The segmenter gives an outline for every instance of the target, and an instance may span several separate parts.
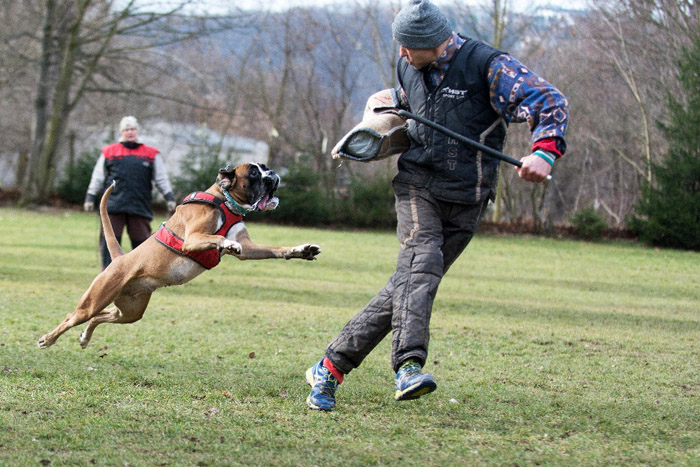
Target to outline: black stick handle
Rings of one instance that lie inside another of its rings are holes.
[[[479,150],[505,162],[509,163],[518,167],[522,167],[522,162],[490,147],[468,138],[445,127],[435,123],[418,115],[402,110],[398,110],[398,115],[403,116],[401,117],[412,119],[455,139],[463,144]]]

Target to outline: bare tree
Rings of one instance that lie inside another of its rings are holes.
[[[261,27],[259,45],[263,52],[251,67],[256,71],[257,83],[250,101],[256,103],[255,108],[268,124],[267,140],[270,148],[269,163],[279,166],[289,165],[293,156],[304,155],[310,157],[315,171],[322,172],[327,171],[330,163],[329,146],[341,136],[364,68],[357,60],[359,56],[354,53],[359,35],[356,29],[349,30],[346,24],[340,27],[334,23],[336,17],[327,9],[292,8],[283,14],[270,14]],[[264,41],[273,31],[277,42]]]
[[[358,48],[374,65],[373,69],[369,72],[378,74],[379,81],[382,89],[392,88],[396,86],[397,82],[396,68],[398,60],[398,44],[392,39],[390,26],[393,16],[401,9],[401,1],[382,3],[364,0],[358,0],[355,7],[360,17],[358,23],[366,26],[357,32],[361,33],[362,37],[371,39],[368,47],[359,37],[356,43]]]
[[[623,81],[637,106],[640,127],[638,131],[641,137],[640,144],[643,156],[642,160],[638,161],[622,152],[619,153],[620,157],[627,162],[641,176],[651,182],[652,144],[652,117],[648,109],[649,100],[646,95],[645,90],[644,77],[639,75],[643,71],[638,67],[641,49],[636,52],[631,49],[632,45],[628,36],[630,28],[623,25],[623,19],[616,13],[603,10],[599,10],[597,17],[601,18],[606,30],[602,32],[596,29],[593,38],[593,44],[597,45],[598,53],[607,58]]]
[[[529,64],[531,58],[542,54],[545,40],[535,29],[534,7],[530,4],[518,4],[519,10],[515,9],[511,0],[484,0],[476,4],[471,5],[456,1],[452,5],[459,26],[465,28],[464,33],[473,35],[474,38],[490,44],[497,49],[506,51],[515,49],[518,53],[518,58]],[[497,222],[519,220],[526,218],[533,220],[536,226],[540,227],[543,223],[545,204],[546,190],[541,186],[526,186],[518,181],[512,168],[504,166],[498,182],[495,201],[489,213],[491,220]],[[529,139],[527,134],[510,129],[507,148],[515,154],[526,154],[529,150]]]
[[[667,96],[680,93],[676,78],[678,55],[698,32],[698,7],[696,3],[679,0],[613,0],[593,3],[591,10],[579,19],[573,31],[576,37],[564,45],[571,62],[579,63],[578,70],[562,70],[574,83],[571,101],[576,123],[571,132],[570,145],[577,153],[574,159],[565,158],[565,163],[576,167],[575,172],[578,176],[570,185],[573,190],[558,193],[558,199],[569,198],[573,206],[592,205],[606,215],[616,227],[622,227],[626,218],[637,202],[641,183],[653,183],[651,166],[661,160],[666,151],[666,142],[657,125],[666,119]]]
[[[524,37],[532,27],[532,14],[534,9],[530,3],[519,2],[520,11],[514,9],[512,0],[482,0],[475,4],[468,4],[462,1],[455,0],[452,4],[455,14],[458,27],[463,27],[467,30],[462,32],[471,34],[476,39],[490,44],[495,48],[507,50],[521,43]]]
[[[34,101],[34,118],[30,153],[29,178],[23,188],[22,203],[28,204],[47,201],[52,191],[60,147],[69,117],[86,93],[139,93],[143,95],[178,100],[180,96],[160,94],[157,90],[159,82],[135,82],[135,77],[153,76],[148,73],[127,74],[121,65],[129,61],[126,71],[136,67],[151,68],[159,66],[158,61],[139,62],[145,51],[163,49],[169,45],[200,37],[222,27],[220,19],[185,17],[178,15],[182,10],[196,2],[182,0],[173,8],[163,12],[146,11],[132,0],[128,1],[120,10],[112,10],[112,3],[105,0],[44,0],[38,4],[43,15],[43,21],[39,30],[27,32],[40,45],[36,59],[38,78]]]
[[[665,120],[662,116],[665,111],[666,99],[669,94],[677,95],[679,91],[676,75],[678,57],[683,48],[689,45],[698,32],[700,9],[696,2],[683,0],[617,0],[599,3],[594,10],[593,22],[587,26],[592,33],[591,39],[605,59],[623,80],[628,91],[638,106],[640,125],[640,143],[644,158],[640,160],[630,154],[620,154],[621,158],[649,182],[652,182],[651,165],[659,160],[659,154],[664,152],[661,137],[655,130],[656,122]],[[593,25],[603,25],[602,31]]]
[[[39,45],[30,40],[28,31],[38,30],[41,23],[41,17],[38,13],[37,6],[34,1],[8,1],[0,3],[0,21],[3,25],[0,29],[0,130],[3,135],[4,144],[0,156],[3,168],[8,172],[13,172],[15,180],[21,183],[26,177],[31,139],[31,115],[25,103],[31,101],[36,81],[35,70],[28,58],[35,55]],[[15,161],[14,152],[20,156]]]

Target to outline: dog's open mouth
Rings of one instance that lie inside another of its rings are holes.
[[[279,198],[272,196],[272,193],[263,196],[256,204],[256,209],[260,211],[274,210],[279,204]]]

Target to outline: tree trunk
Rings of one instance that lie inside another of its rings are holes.
[[[46,61],[46,76],[42,73],[36,105],[36,116],[37,126],[30,156],[31,163],[29,179],[23,190],[21,204],[40,204],[48,201],[53,189],[56,173],[57,156],[71,110],[70,93],[74,75],[81,23],[91,0],[82,0],[73,8],[72,20],[58,55],[59,66],[57,79],[52,90],[51,114],[47,114],[49,89],[49,63],[52,53],[50,46],[52,35],[50,24],[44,28],[44,34],[49,34],[49,40],[44,39],[44,43],[48,47],[42,51],[42,72]],[[55,8],[54,0],[47,0],[47,14],[53,15]]]
[[[53,36],[53,22],[56,12],[56,0],[46,0],[45,15],[42,30],[42,42],[40,62],[39,66],[40,72],[37,90],[37,95],[34,102],[34,124],[29,156],[29,176],[27,182],[18,179],[18,187],[22,188],[22,194],[19,204],[26,205],[35,202],[35,197],[31,190],[32,182],[37,178],[38,160],[43,149],[48,117],[48,112],[51,58],[53,54],[52,40]]]

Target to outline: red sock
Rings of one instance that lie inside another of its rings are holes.
[[[323,366],[328,369],[333,376],[337,379],[339,384],[341,384],[342,383],[344,378],[344,374],[334,366],[332,362],[326,357],[325,357],[322,363]]]

